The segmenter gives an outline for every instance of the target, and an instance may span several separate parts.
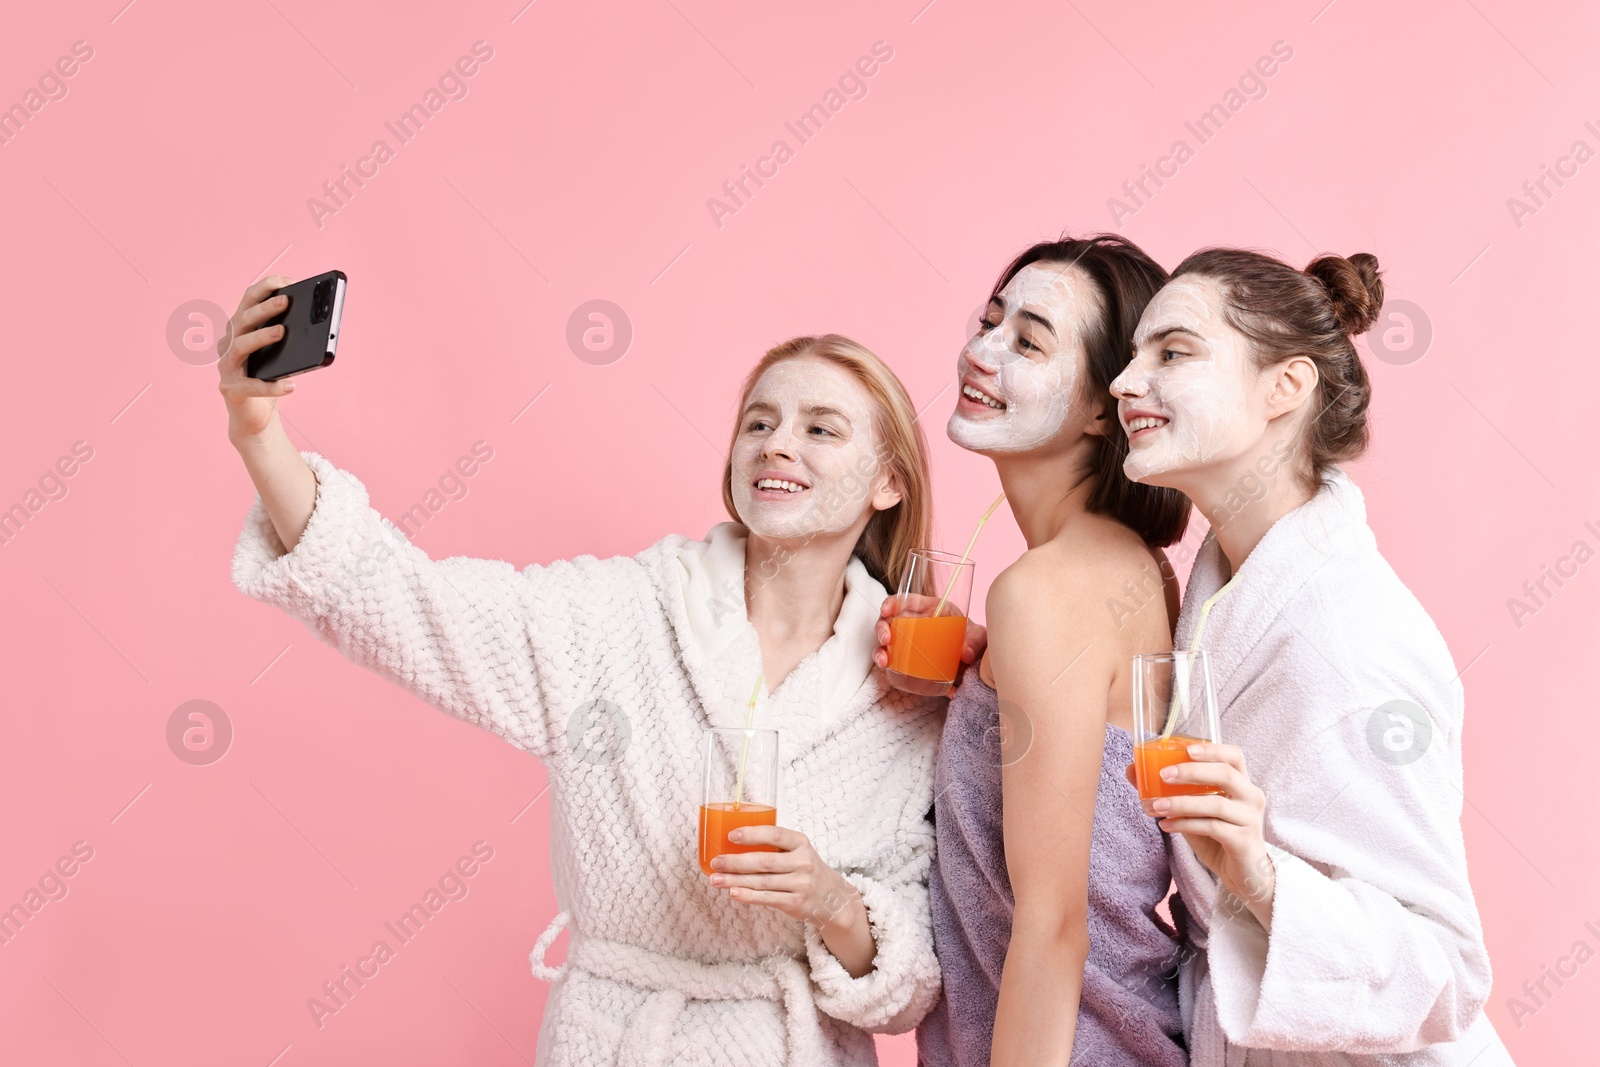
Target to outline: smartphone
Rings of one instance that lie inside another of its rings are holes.
[[[277,290],[273,295],[285,295],[289,299],[285,311],[261,324],[262,329],[281,324],[285,327],[284,337],[246,357],[246,375],[260,380],[274,381],[331,364],[334,360],[347,283],[346,274],[335,270],[296,282]]]

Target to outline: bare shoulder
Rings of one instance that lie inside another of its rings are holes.
[[[994,585],[1038,590],[1040,583],[1054,592],[1098,592],[1119,587],[1126,581],[1153,575],[1153,589],[1160,585],[1160,568],[1153,553],[1132,530],[1109,518],[1092,514],[1077,517],[1052,540],[1029,550],[996,578]]]
[[[1055,539],[1029,550],[995,579],[985,608],[991,624],[1014,618],[1039,623],[1055,620],[1074,629],[1122,628],[1123,612],[1134,613],[1147,604],[1164,605],[1162,567],[1155,555],[1132,530],[1107,517],[1092,514],[1077,516]]]

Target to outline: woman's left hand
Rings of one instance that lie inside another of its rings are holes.
[[[877,948],[862,895],[849,881],[820,858],[804,833],[776,826],[746,826],[729,832],[729,841],[739,845],[769,845],[779,850],[774,852],[725,853],[712,859],[712,885],[727,889],[732,900],[774,908],[815,927],[820,938],[848,974],[857,979],[872,971]]]
[[[1190,762],[1173,764],[1162,769],[1163,780],[1175,784],[1202,785],[1217,788],[1221,794],[1180,796],[1142,800],[1146,812],[1159,818],[1164,831],[1182,833],[1197,857],[1254,914],[1264,929],[1270,930],[1276,871],[1264,842],[1265,793],[1248,778],[1243,750],[1235,745],[1200,743],[1189,747]]]
[[[779,850],[774,852],[725,853],[712,859],[712,885],[728,889],[731,900],[772,907],[795,919],[807,921],[822,931],[842,918],[848,906],[859,901],[859,893],[843,877],[820,858],[804,833],[776,826],[749,826],[730,831],[729,840],[738,845],[767,845]]]

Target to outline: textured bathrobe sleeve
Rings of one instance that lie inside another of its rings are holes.
[[[486,729],[542,759],[565,724],[559,714],[573,705],[597,643],[584,635],[601,623],[595,614],[605,580],[624,559],[601,561],[590,557],[517,571],[509,562],[459,557],[435,561],[371,507],[363,484],[316,453],[301,452],[317,477],[317,498],[308,526],[293,551],[287,553],[257,495],[238,541],[231,571],[235,585],[249,596],[280,607],[353,662],[370,669],[445,712]]]
[[[1258,740],[1277,752],[1267,778],[1256,780],[1268,797],[1267,845],[1277,872],[1270,938],[1238,898],[1222,890],[1213,915],[1209,952],[1219,1022],[1231,1042],[1253,1048],[1369,1054],[1401,1053],[1459,1039],[1478,1017],[1491,988],[1489,962],[1467,876],[1461,829],[1460,686],[1425,656],[1406,664],[1403,634],[1386,662],[1341,647],[1337,637],[1292,635],[1262,654],[1280,657],[1280,668],[1256,677],[1247,698],[1280,711],[1281,732]],[[1396,699],[1424,709],[1432,725],[1423,732],[1382,710]]]
[[[816,1007],[831,1017],[869,1032],[895,1034],[912,1031],[937,1002],[941,988],[941,975],[934,949],[928,882],[934,847],[934,828],[928,817],[932,790],[918,790],[901,818],[899,831],[885,861],[871,871],[845,870],[842,875],[861,893],[876,947],[872,970],[859,978],[852,978],[809,923],[805,933]],[[931,758],[925,774],[931,783]]]

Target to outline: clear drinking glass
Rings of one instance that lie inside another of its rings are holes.
[[[778,730],[763,728],[708,728],[703,733],[703,784],[699,818],[699,865],[704,874],[712,874],[711,860],[720,854],[778,850],[774,846],[734,844],[728,841],[728,832],[748,825],[776,825],[780,771]]]
[[[932,549],[912,549],[897,594],[899,613],[890,620],[888,679],[896,688],[923,695],[944,695],[959,671],[975,565],[971,558],[964,561],[956,555]],[[928,587],[936,591],[932,598],[912,591]]]
[[[1208,656],[1205,652],[1176,650],[1166,653],[1133,656],[1134,765],[1137,789],[1142,800],[1169,796],[1215,794],[1219,790],[1210,786],[1163,782],[1159,772],[1166,766],[1190,761],[1188,746],[1197,742],[1220,742],[1219,716]]]

